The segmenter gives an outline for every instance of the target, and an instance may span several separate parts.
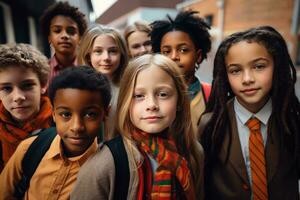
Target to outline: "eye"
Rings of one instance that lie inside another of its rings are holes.
[[[141,46],[139,44],[135,44],[131,46],[133,49],[137,49]]]
[[[99,112],[93,111],[87,111],[84,115],[86,118],[91,119],[95,119],[101,114]]]
[[[68,27],[66,30],[66,32],[70,35],[75,35],[77,32],[75,28],[73,27]]]
[[[240,67],[238,66],[234,66],[232,65],[228,67],[227,72],[229,74],[234,75],[238,75],[241,71]]]
[[[59,113],[59,117],[60,116],[65,119],[70,119],[72,115],[71,112],[65,111],[63,111]]]
[[[103,50],[102,52],[102,49],[95,49],[91,52],[97,54],[98,55],[102,54]]]
[[[151,41],[149,40],[143,43],[145,44],[142,45],[147,46],[151,46]]]
[[[35,83],[30,83],[32,82],[28,83],[30,82],[26,83],[24,83],[21,85],[21,89],[24,90],[29,90],[33,89],[33,88],[35,85]]]
[[[167,92],[162,92],[164,91],[160,92],[157,94],[160,98],[164,99],[170,96],[169,95]]]
[[[4,86],[0,88],[0,90],[6,93],[8,93],[12,91],[12,87],[10,86]]]
[[[255,64],[254,67],[254,69],[259,70],[261,70],[265,68],[265,64]]]
[[[171,50],[165,49],[164,48],[161,52],[161,54],[165,55],[169,55],[171,52]]]
[[[180,53],[184,53],[188,52],[189,49],[184,47],[180,48],[179,51]]]
[[[143,100],[145,96],[142,94],[134,94],[133,97],[135,100]]]
[[[110,53],[114,55],[119,53],[119,50],[116,48],[112,48],[114,49],[110,49],[109,52]]]

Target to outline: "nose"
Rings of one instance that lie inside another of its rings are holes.
[[[61,37],[64,39],[68,39],[69,37],[69,33],[68,35],[67,31],[62,31],[62,33]]]
[[[108,51],[103,51],[102,56],[103,59],[105,60],[109,60],[110,59],[110,55]]]
[[[13,101],[16,102],[20,102],[25,100],[26,98],[25,94],[21,89],[17,88],[14,89],[13,97]]]
[[[254,78],[253,73],[249,70],[245,70],[243,74],[243,80],[242,80],[244,85],[245,83],[247,85],[253,83],[255,79]]]
[[[171,59],[174,61],[178,61],[179,60],[179,56],[177,51],[176,50],[172,50],[171,55]]]
[[[82,118],[80,116],[74,115],[73,118],[74,119],[70,122],[72,123],[71,126],[71,131],[77,133],[83,132],[85,129],[84,123]]]
[[[149,97],[147,103],[147,109],[145,110],[150,111],[158,111],[159,109],[159,105],[158,107],[157,100],[156,101],[155,97],[151,96],[153,97]]]

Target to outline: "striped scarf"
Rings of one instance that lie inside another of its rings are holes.
[[[27,122],[21,127],[17,127],[15,123],[13,123],[10,115],[4,107],[2,103],[0,105],[0,143],[2,151],[2,158],[0,158],[1,162],[0,167],[0,172],[9,159],[15,151],[20,142],[28,137],[31,132],[38,129],[46,128],[50,127],[52,120],[51,109],[51,105],[50,101],[47,97],[43,96],[41,99],[41,105],[40,110],[36,117],[31,120]]]
[[[142,132],[134,132],[132,135],[133,139],[136,141],[138,146],[141,151],[143,151],[155,159],[158,164],[158,168],[154,174],[154,178],[152,186],[151,199],[154,200],[167,200],[174,199],[172,192],[172,188],[174,191],[175,185],[175,178],[177,179],[181,186],[184,192],[186,199],[192,200],[196,199],[194,187],[191,172],[188,166],[188,163],[185,158],[178,154],[175,142],[171,137],[167,138],[149,134]]]

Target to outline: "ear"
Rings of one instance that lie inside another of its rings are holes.
[[[47,85],[41,88],[41,94],[44,95],[46,93],[47,89]]]
[[[198,51],[197,49],[196,55],[197,53],[197,58],[196,62],[197,64],[201,64],[202,60],[202,51],[200,48]]]
[[[104,121],[106,121],[108,118],[109,114],[111,111],[111,106],[110,104],[106,110],[105,108],[103,115],[104,113],[103,120]]]
[[[56,122],[56,118],[54,110],[54,108],[52,108],[52,117],[54,122]]]

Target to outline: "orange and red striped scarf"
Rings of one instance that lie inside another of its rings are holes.
[[[191,172],[188,166],[188,163],[184,157],[178,154],[175,142],[171,137],[162,137],[145,133],[139,131],[132,134],[133,139],[136,141],[138,146],[141,151],[143,151],[155,159],[158,164],[158,168],[154,174],[154,178],[152,187],[151,198],[153,200],[167,200],[174,199],[172,192],[175,186],[174,178],[176,178],[180,184],[184,192],[186,199],[192,200],[196,199],[194,186],[192,178]]]
[[[25,123],[22,127],[18,127],[12,120],[11,116],[4,107],[2,103],[0,105],[0,139],[2,151],[2,157],[1,159],[3,163],[0,164],[0,172],[9,159],[15,151],[20,142],[26,138],[27,138],[30,133],[35,130],[50,127],[52,119],[51,110],[51,105],[50,101],[48,97],[45,96],[41,98],[41,107],[38,115],[31,120]]]

